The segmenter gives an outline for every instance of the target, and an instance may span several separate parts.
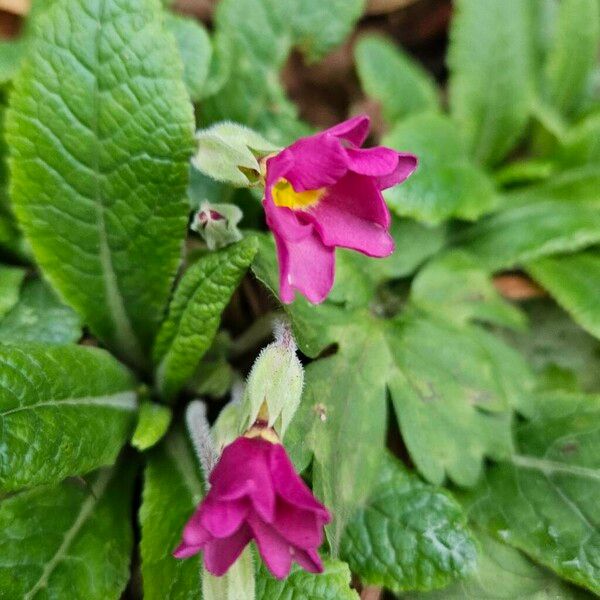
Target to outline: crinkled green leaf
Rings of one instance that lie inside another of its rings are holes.
[[[369,35],[360,39],[355,48],[356,67],[365,93],[380,103],[384,117],[388,123],[392,124],[409,115],[425,111],[435,111],[440,108],[439,93],[436,83],[425,69],[399,47],[389,40],[378,35]]]
[[[60,0],[39,18],[29,56],[15,81],[7,123],[7,137],[12,153],[11,194],[17,216],[42,270],[67,303],[77,310],[97,336],[131,363],[144,364],[146,352],[158,328],[180,259],[187,218],[186,190],[189,158],[193,147],[193,113],[181,77],[181,67],[175,44],[163,30],[161,9],[157,0]]]
[[[172,398],[193,376],[203,355],[210,347],[218,328],[222,313],[241,279],[252,262],[257,250],[257,240],[253,237],[248,237],[234,245],[210,254],[199,260],[186,271],[176,290],[166,318],[162,325],[156,341],[154,356],[157,365],[156,380],[158,388],[166,398]]]
[[[400,216],[409,216],[426,223],[435,224],[453,217],[469,220],[474,220],[493,209],[496,203],[496,194],[490,178],[480,169],[469,161],[460,129],[449,117],[439,114],[425,113],[414,116],[402,121],[384,137],[383,144],[401,151],[413,152],[419,159],[419,167],[406,182],[387,191],[386,196],[391,209]]]
[[[200,99],[205,95],[204,84],[208,76],[212,55],[212,45],[207,31],[198,21],[178,15],[168,14],[165,18],[165,24],[167,28],[174,36],[178,46],[184,68],[184,81],[189,94],[193,102]]]
[[[531,107],[533,46],[532,42],[531,5],[530,0],[508,0],[489,2],[478,0],[457,0],[451,27],[448,62],[451,74],[450,81],[450,105],[452,113],[464,133],[473,156],[483,164],[495,164],[505,157],[519,140],[527,123]]]
[[[338,560],[326,559],[324,562],[325,572],[319,575],[311,574],[294,565],[290,576],[283,580],[278,580],[272,577],[263,566],[258,574],[256,584],[256,600],[359,600],[358,593],[350,588],[351,574],[347,564]]]
[[[515,306],[504,300],[496,290],[488,273],[479,266],[478,260],[474,257],[459,251],[451,251],[431,261],[418,272],[412,283],[410,298],[414,305],[435,315],[439,315],[461,324],[474,319],[516,329],[524,329],[526,322],[523,313]]]
[[[21,288],[26,272],[23,268],[13,267],[4,265],[0,265],[0,319],[6,315],[14,306],[18,302]]]
[[[22,40],[0,40],[0,85],[10,81],[11,81],[17,71],[23,54],[24,46]]]
[[[459,246],[477,258],[482,268],[492,271],[522,265],[545,256],[578,250],[600,242],[600,206],[597,202],[576,200],[570,202],[553,200],[540,201],[505,210],[479,222],[462,233],[456,240]]]
[[[101,466],[112,464],[131,433],[136,409],[135,382],[127,370],[103,350],[78,346],[47,346],[39,344],[22,344],[17,346],[0,345],[0,420],[3,424],[0,433],[0,491],[9,491],[41,484],[57,482],[70,475],[81,475]]]
[[[184,526],[203,496],[203,486],[198,465],[189,445],[182,433],[171,433],[160,446],[149,452],[144,479],[143,498],[139,516],[141,527],[141,539],[142,579],[144,598],[148,600],[201,600],[201,555],[183,560],[174,559],[172,553],[179,543]]]
[[[546,288],[561,306],[572,315],[573,319],[596,338],[600,338],[600,298],[599,294],[600,286],[600,253],[596,251],[589,251],[570,255],[544,258],[527,265],[527,270],[537,282]]]
[[[207,122],[229,119],[255,128],[272,140],[283,143],[310,132],[308,126],[298,120],[297,109],[287,98],[279,79],[279,73],[293,47],[298,47],[311,59],[317,59],[343,41],[362,11],[363,0],[223,0],[217,6],[214,19],[216,38],[221,40],[224,49],[216,49],[217,53],[226,53],[231,67],[228,80],[215,95],[203,102],[202,115]]]
[[[598,498],[600,491],[600,396],[554,394],[538,398],[537,413],[533,419],[517,427],[517,450],[508,460],[489,469],[483,482],[468,498],[472,503],[471,513],[476,522],[507,543],[522,550],[536,561],[555,571],[559,576],[583,586],[598,594],[600,590],[600,516]]]
[[[171,422],[172,416],[171,408],[148,401],[142,403],[139,408],[138,421],[131,442],[133,446],[142,451],[146,450],[154,446],[163,438],[167,431]]]
[[[408,600],[577,600],[589,600],[590,596],[582,590],[568,585],[546,570],[535,565],[517,550],[498,541],[484,533],[478,532],[479,549],[477,570],[465,578],[442,590],[425,593],[412,593],[402,596]]]
[[[117,470],[103,470],[89,478],[89,483],[70,479],[56,486],[43,486],[3,499],[0,503],[0,589],[4,598],[28,600],[47,598],[82,600],[119,600],[130,577],[129,569],[133,544],[133,533],[130,519],[132,491],[134,479],[131,467]]]
[[[408,590],[431,590],[443,587],[455,579],[462,577],[474,570],[477,553],[475,543],[466,526],[466,516],[458,503],[445,491],[425,483],[405,469],[397,459],[388,455],[379,472],[378,481],[365,507],[358,510],[346,529],[342,542],[341,555],[349,564],[352,571],[358,575],[363,583],[382,586],[397,593]]]
[[[548,55],[542,85],[545,99],[564,114],[568,114],[574,110],[581,101],[591,70],[597,63],[600,44],[600,7],[597,0],[561,0],[556,16],[554,39]]]
[[[18,302],[12,309],[0,322],[0,342],[18,344],[25,342],[39,342],[47,344],[59,344],[76,343],[82,336],[82,325],[79,316],[70,308],[62,303],[51,289],[40,279],[33,279],[27,281],[24,285]]]

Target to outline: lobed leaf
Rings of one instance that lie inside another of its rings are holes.
[[[156,364],[156,381],[158,388],[165,397],[170,399],[192,378],[201,359],[212,344],[219,325],[222,313],[241,279],[252,262],[257,250],[257,240],[253,237],[248,237],[238,243],[208,255],[198,261],[187,270],[175,292],[167,317],[162,325],[156,341],[154,356]]]
[[[12,153],[11,193],[16,214],[41,268],[56,290],[83,318],[97,336],[130,363],[145,365],[147,352],[159,325],[180,259],[187,218],[186,190],[189,158],[193,148],[193,113],[181,77],[180,61],[172,38],[164,32],[158,0],[59,0],[39,18],[28,57],[15,81],[7,123],[7,137]]]
[[[5,492],[41,484],[58,482],[68,476],[85,474],[101,466],[112,464],[131,433],[136,407],[135,382],[128,371],[105,351],[79,346],[48,346],[40,344],[21,344],[17,346],[0,345],[0,420],[2,424],[0,431],[0,489]]]

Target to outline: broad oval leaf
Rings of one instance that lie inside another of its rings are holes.
[[[13,308],[0,322],[0,343],[20,344],[26,342],[38,342],[48,344],[64,344],[77,342],[82,336],[82,326],[80,318],[72,309],[60,302],[51,288],[40,279],[27,280],[24,285],[18,302]]]
[[[472,155],[480,162],[487,164],[497,163],[515,146],[524,130],[531,110],[532,85],[532,32],[529,0],[507,0],[487,2],[479,0],[459,0],[456,4],[456,10],[450,33],[451,39],[448,58],[450,73],[450,105],[452,113],[466,136]]]
[[[380,103],[385,118],[388,123],[393,124],[402,118],[418,112],[435,111],[440,108],[439,93],[435,82],[425,69],[400,48],[395,46],[393,42],[377,35],[369,35],[360,39],[355,48],[356,67],[363,87],[367,95]]]
[[[201,258],[187,270],[177,288],[166,318],[157,337],[154,354],[157,365],[156,380],[158,388],[165,397],[170,399],[192,378],[201,359],[212,343],[220,322],[221,315],[241,279],[255,256],[257,249],[257,240],[253,237],[249,237],[236,244]]]
[[[179,543],[184,526],[203,496],[203,485],[198,464],[189,444],[181,432],[172,432],[162,443],[148,454],[148,462],[145,470],[143,496],[139,517],[142,531],[141,541],[142,575],[145,600],[201,600],[202,585],[201,581],[202,561],[201,555],[183,560],[174,559],[172,553]]]
[[[324,573],[317,575],[306,572],[295,565],[290,575],[284,580],[278,580],[274,578],[262,566],[258,574],[256,582],[256,600],[288,600],[292,598],[296,600],[360,600],[357,592],[350,588],[351,574],[347,564],[341,561],[327,558],[324,562]]]
[[[130,576],[129,566],[133,544],[133,534],[130,517],[133,482],[133,468],[115,470],[103,470],[91,477],[89,483],[68,480],[56,486],[43,486],[6,498],[0,502],[0,588],[2,597],[9,599],[32,600],[43,598],[61,598],[76,600],[119,600]]]
[[[477,523],[507,543],[522,550],[535,560],[555,571],[559,576],[585,587],[596,593],[600,594],[600,516],[598,498],[600,491],[600,432],[598,425],[600,414],[600,397],[559,393],[538,397],[537,413],[530,421],[521,425],[517,432],[517,450],[508,460],[489,469],[483,482],[467,499],[472,503],[471,515]]]
[[[12,152],[12,197],[18,219],[44,273],[63,298],[80,313],[94,333],[129,362],[142,366],[161,319],[181,255],[187,217],[186,194],[189,158],[193,149],[194,115],[181,77],[181,64],[173,39],[164,32],[158,0],[58,0],[38,21],[29,55],[16,80],[7,122],[7,138]]]
[[[358,575],[363,583],[382,586],[396,593],[408,590],[429,590],[441,588],[457,578],[463,577],[474,570],[477,552],[474,540],[466,526],[466,516],[458,503],[444,490],[422,482],[416,475],[411,474],[391,454],[387,456],[379,471],[378,481],[365,507],[358,510],[344,532],[341,549],[341,557],[348,562],[352,571]]]
[[[154,446],[163,438],[167,431],[171,422],[172,416],[172,412],[169,407],[148,401],[141,403],[138,416],[138,421],[131,442],[133,446],[142,451],[146,450]]]
[[[41,484],[58,482],[68,476],[81,475],[101,466],[112,464],[129,437],[134,421],[136,406],[135,382],[128,371],[105,351],[81,346],[49,346],[38,344],[23,344],[18,346],[0,345],[0,451],[0,491],[9,491]]]
[[[555,299],[573,318],[582,327],[597,338],[600,338],[600,252],[588,251],[571,255],[548,257],[529,264],[527,270]]]

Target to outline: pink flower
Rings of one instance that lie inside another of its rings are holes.
[[[264,562],[275,577],[284,578],[289,574],[292,559],[309,572],[320,573],[323,569],[317,550],[323,540],[323,525],[331,520],[326,508],[317,501],[310,490],[296,473],[282,445],[267,440],[276,437],[271,429],[263,429],[256,438],[241,437],[226,447],[210,477],[210,490],[184,528],[182,544],[173,552],[176,558],[186,558],[203,550],[206,569],[217,576],[223,575],[235,561],[249,542],[254,538]],[[249,431],[256,431],[256,426]]]
[[[268,225],[275,236],[280,272],[280,296],[283,303],[291,303],[294,298],[294,290],[298,290],[314,303],[323,302],[333,286],[335,266],[334,247],[350,248],[372,257],[386,257],[394,251],[394,243],[389,233],[390,214],[380,191],[404,181],[417,167],[417,158],[411,154],[398,152],[387,147],[360,148],[368,134],[369,120],[365,115],[356,117],[316,135],[300,139],[266,162],[266,188],[263,202]]]

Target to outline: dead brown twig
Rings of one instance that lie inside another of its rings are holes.
[[[361,595],[361,600],[380,600],[383,592],[383,588],[376,586],[367,586],[362,589]]]

